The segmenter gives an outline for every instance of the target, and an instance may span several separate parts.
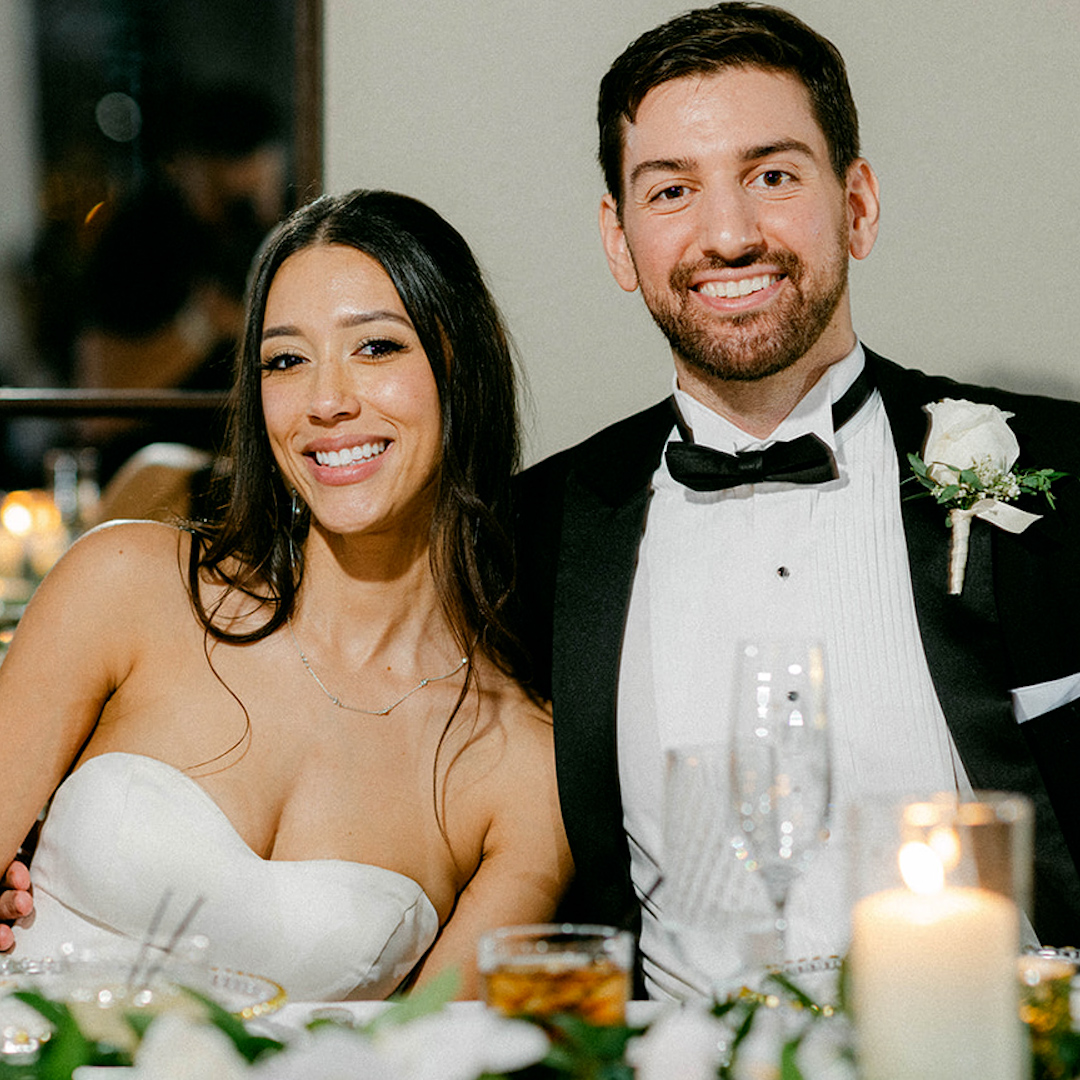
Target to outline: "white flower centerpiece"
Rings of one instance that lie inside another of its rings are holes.
[[[0,1060],[0,1077],[16,1080],[297,1080],[739,1080],[764,1075],[782,1080],[856,1080],[851,1023],[843,1005],[842,982],[817,987],[834,1005],[810,996],[781,972],[771,972],[757,989],[743,987],[722,1000],[664,1007],[649,1023],[636,1026],[598,1026],[576,1016],[552,1016],[540,1021],[506,1018],[484,1007],[445,1008],[457,983],[452,971],[394,1004],[363,1025],[328,1017],[311,1020],[302,1030],[276,1028],[288,1042],[258,1032],[259,1020],[249,1026],[205,997],[193,995],[206,1011],[126,1017],[137,1043],[129,1052],[84,1033],[69,1008],[33,992],[13,991],[50,1021],[55,1030],[35,1054]],[[1045,1026],[1054,1006],[1045,1002],[1027,1009],[1023,1018],[1037,1038],[1032,1044],[1034,1077],[1074,1076],[1074,1063],[1080,1059],[1080,1033]]]
[[[922,455],[908,454],[914,476],[948,512],[947,524],[951,529],[948,591],[952,596],[961,594],[965,575],[971,519],[977,517],[1011,533],[1019,534],[1041,517],[1010,504],[1024,494],[1044,494],[1052,509],[1055,503],[1049,485],[1066,474],[1049,468],[1014,471],[1021,447],[1007,422],[1013,415],[993,405],[976,403],[966,400],[945,399],[923,406],[931,420]]]
[[[448,1007],[458,983],[454,972],[447,972],[362,1023],[339,1015],[314,1018],[301,1028],[256,1020],[246,1024],[200,993],[184,991],[200,1008],[140,1017],[129,1011],[118,1020],[131,1026],[132,1044],[122,1049],[85,1031],[67,1005],[21,989],[12,992],[49,1021],[53,1031],[33,1052],[6,1061],[0,1053],[0,1077],[15,1080],[322,1080],[733,1080],[751,1075],[760,1065],[773,1075],[775,1062],[785,1061],[783,1077],[812,1076],[821,1080],[854,1080],[850,1066],[849,1027],[839,1007],[815,1002],[780,973],[769,974],[760,989],[743,988],[721,1001],[666,1006],[635,1025],[596,1025],[578,1016],[564,1014],[531,1019],[508,1018],[474,1001]],[[754,1024],[755,1015],[782,1013],[789,1015],[781,1046],[768,1039],[756,1041],[753,1033],[778,1031],[774,1024]],[[798,1073],[797,1059],[811,1070]]]

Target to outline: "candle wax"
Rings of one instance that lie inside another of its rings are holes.
[[[976,888],[948,888],[925,896],[902,888],[874,894],[855,904],[850,967],[860,1080],[1018,1080],[1024,1073],[1024,1032],[1019,1017],[1017,958],[1019,950],[1019,916],[1014,902],[999,894]]]

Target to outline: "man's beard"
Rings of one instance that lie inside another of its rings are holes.
[[[690,282],[699,272],[743,266],[743,261],[730,262],[714,257],[692,265],[680,264],[669,274],[669,293],[645,299],[654,320],[665,335],[674,353],[702,374],[726,381],[757,381],[787,369],[811,349],[828,326],[846,290],[848,266],[845,244],[819,287],[803,289],[805,266],[793,252],[782,250],[755,254],[752,263],[768,263],[786,276],[788,287],[785,297],[772,304],[767,310],[727,315],[707,311],[690,297]]]

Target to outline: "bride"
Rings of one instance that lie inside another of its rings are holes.
[[[512,679],[519,657],[499,615],[513,572],[502,515],[517,450],[512,362],[501,322],[467,245],[433,210],[403,195],[364,191],[320,199],[295,213],[270,237],[254,269],[232,403],[228,476],[219,518],[182,529],[150,522],[114,522],[80,538],[38,589],[0,671],[0,740],[13,760],[37,764],[6,777],[0,819],[0,867],[8,866],[42,806],[52,799],[33,863],[34,913],[14,927],[18,956],[46,956],[67,940],[86,945],[174,930],[191,913],[188,931],[209,937],[213,964],[269,976],[296,998],[378,997],[453,965],[463,973],[461,996],[476,996],[475,945],[488,927],[550,919],[571,871],[555,786],[550,717]]]

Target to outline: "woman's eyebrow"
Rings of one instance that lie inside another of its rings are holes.
[[[347,328],[363,325],[373,322],[384,321],[391,321],[396,322],[412,330],[414,326],[408,318],[393,310],[379,310],[351,313],[340,318],[337,323],[340,327]],[[262,341],[277,337],[300,336],[302,332],[298,326],[286,325],[265,327],[262,334]]]

